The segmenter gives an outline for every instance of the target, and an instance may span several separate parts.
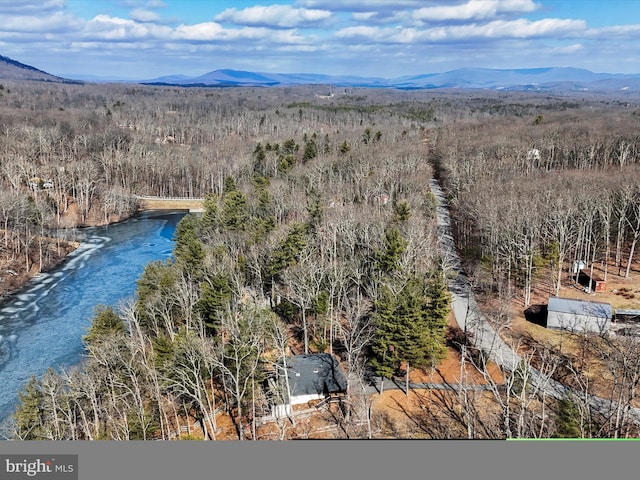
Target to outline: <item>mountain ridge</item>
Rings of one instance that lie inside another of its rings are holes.
[[[257,87],[308,85],[325,85],[335,87],[364,87],[406,89],[469,89],[547,91],[628,91],[640,91],[640,74],[598,73],[585,69],[570,67],[550,67],[511,69],[501,69],[468,67],[442,72],[400,76],[391,78],[351,75],[339,75],[308,73],[280,73],[258,72],[223,68],[210,71],[198,76],[189,76],[182,74],[173,74],[146,80],[102,80],[98,77],[89,75],[75,75],[76,78],[65,78],[50,74],[37,68],[0,55],[0,79],[28,80],[63,83],[96,83],[111,82],[190,87],[230,87],[234,86]]]
[[[79,83],[78,81],[56,76],[48,73],[35,67],[20,62],[5,56],[0,55],[0,79],[17,80],[25,80],[49,82],[62,83]]]
[[[225,69],[214,70],[199,76],[189,77],[164,77],[139,82],[158,85],[164,84],[179,86],[279,86],[313,84],[331,85],[338,87],[383,87],[403,89],[425,89],[448,88],[509,90],[519,89],[528,90],[568,89],[573,90],[609,89],[618,90],[626,89],[640,90],[640,74],[623,74],[597,73],[589,70],[570,67],[549,67],[518,69],[499,69],[466,67],[445,72],[402,76],[393,78],[369,77],[361,77],[354,75],[333,75],[302,73],[272,73]],[[174,81],[165,82],[169,78]]]

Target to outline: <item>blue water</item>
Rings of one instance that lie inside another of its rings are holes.
[[[82,336],[86,334],[96,305],[103,304],[117,307],[119,303],[134,296],[137,281],[147,263],[154,260],[165,260],[171,256],[174,245],[172,239],[177,223],[185,212],[146,212],[127,221],[109,226],[81,230],[82,243],[63,265],[37,278],[0,307],[0,421],[11,415],[17,402],[17,392],[32,375],[40,375],[49,368],[69,367],[79,362],[83,351]]]

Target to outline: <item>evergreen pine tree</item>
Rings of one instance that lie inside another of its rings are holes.
[[[286,238],[275,248],[266,266],[265,275],[272,278],[277,276],[286,268],[295,264],[301,252],[307,245],[306,235],[308,230],[308,224],[297,223],[291,226]]]
[[[146,265],[143,273],[137,281],[137,290],[136,311],[141,326],[145,331],[150,331],[154,323],[148,305],[157,301],[161,301],[169,297],[174,287],[176,279],[176,270],[170,261],[165,262],[161,261],[152,261]]]
[[[441,289],[425,285],[424,281],[416,277],[410,277],[395,296],[389,287],[383,286],[376,301],[373,316],[376,327],[375,338],[372,347],[373,358],[371,363],[378,375],[390,376],[399,370],[403,361],[415,367],[422,368],[438,362],[446,352],[445,341],[445,329],[448,312],[443,304],[445,297],[435,294]],[[432,297],[428,296],[431,288],[433,288]]]
[[[557,408],[556,425],[557,432],[554,437],[557,438],[581,438],[582,436],[580,425],[580,411],[575,399],[565,394],[558,402]]]
[[[266,171],[266,161],[265,163],[266,157],[265,150],[260,142],[255,147],[253,154],[255,159],[254,164],[254,172],[262,174]],[[270,145],[267,143],[267,149],[270,149]]]
[[[171,340],[167,335],[152,336],[153,357],[156,370],[163,376],[168,376],[172,369],[172,361],[174,354],[174,345]]]
[[[185,272],[191,275],[195,278],[199,277],[206,254],[205,250],[198,236],[199,219],[193,215],[189,214],[180,220],[176,228],[174,235],[175,244],[174,251],[176,262]]]
[[[393,221],[400,223],[405,222],[410,219],[411,213],[411,208],[409,203],[405,200],[394,205],[394,214]]]
[[[94,317],[88,334],[83,339],[85,344],[90,345],[100,341],[102,339],[109,335],[123,333],[125,330],[124,320],[114,311],[112,307],[103,305],[97,305],[94,310]]]
[[[402,236],[400,232],[397,228],[393,227],[387,229],[385,232],[384,245],[384,250],[376,252],[377,268],[384,273],[391,273],[399,269],[400,267],[399,263],[402,255],[406,250],[407,242]]]
[[[247,222],[249,218],[247,201],[243,193],[236,189],[225,192],[223,196],[223,206],[220,219],[221,223],[227,230],[234,231],[244,230]]]
[[[435,361],[440,360],[446,356],[447,347],[446,344],[446,333],[450,311],[450,298],[448,289],[446,285],[439,276],[427,282],[426,294],[429,300],[427,316],[428,316],[428,326],[431,339],[430,342],[430,353],[431,361]]]
[[[302,158],[303,162],[307,162],[317,157],[318,149],[316,142],[314,140],[310,140],[306,142]]]
[[[44,397],[39,380],[34,374],[18,393],[18,398],[19,402],[14,415],[17,437],[23,440],[41,440],[45,439],[44,422]]]
[[[235,181],[232,176],[227,176],[224,181],[223,190],[223,196],[230,192],[235,191],[237,190],[237,186]]]
[[[211,332],[216,333],[220,325],[222,315],[226,314],[229,310],[232,297],[232,290],[228,278],[222,274],[216,274],[201,284],[201,297],[197,305],[199,311],[206,326]]]
[[[199,231],[206,237],[210,237],[217,229],[219,224],[218,199],[217,195],[213,194],[210,194],[205,197],[203,204],[204,210],[199,222]]]

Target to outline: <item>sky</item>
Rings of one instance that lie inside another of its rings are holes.
[[[467,67],[500,68],[574,67],[609,73],[640,73],[640,0],[253,0],[0,0],[0,54],[62,77],[96,76],[109,79],[142,80],[177,74],[196,76],[222,68],[275,73],[315,73],[389,78],[447,71]]]

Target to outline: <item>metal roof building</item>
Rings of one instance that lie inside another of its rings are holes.
[[[550,297],[548,305],[547,323],[547,327],[572,331],[577,333],[594,332],[602,335],[608,332],[611,325],[613,310],[611,305],[607,303],[586,301],[557,297]]]

